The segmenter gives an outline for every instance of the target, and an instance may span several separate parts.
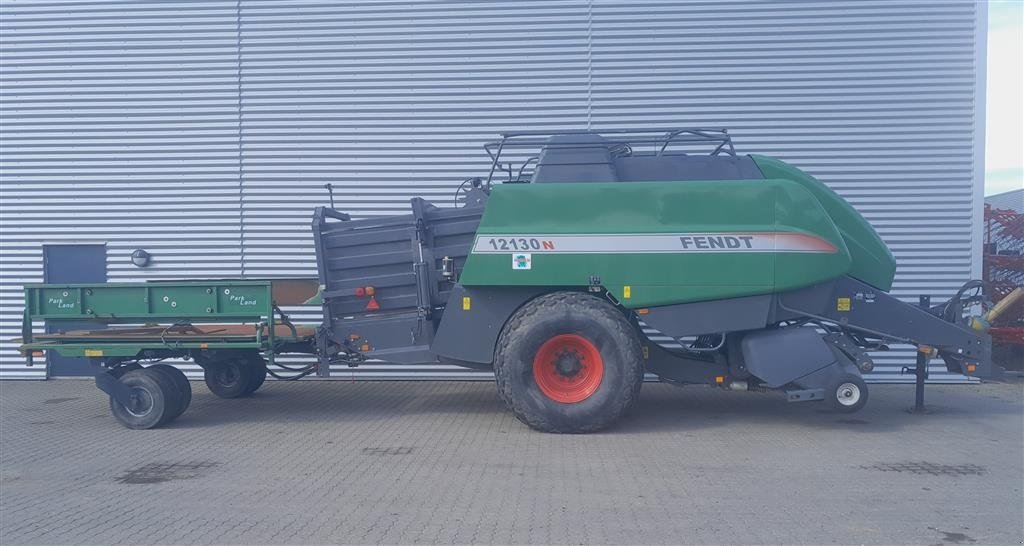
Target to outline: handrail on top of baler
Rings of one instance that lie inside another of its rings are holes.
[[[629,138],[606,138],[608,144],[624,146],[631,154],[634,145],[653,144],[654,150],[651,155],[662,156],[670,145],[686,143],[717,143],[717,146],[707,155],[716,156],[724,152],[735,159],[735,149],[727,129],[697,128],[648,128],[640,129],[625,129],[591,130],[587,129],[563,130],[530,130],[506,132],[500,133],[501,139],[484,144],[484,148],[491,160],[491,166],[486,183],[488,187],[492,184],[495,170],[501,167],[500,159],[503,151],[510,147],[520,147],[587,148],[596,146],[594,141],[582,139],[577,142],[568,141],[550,142],[549,137],[556,135],[602,136],[613,135],[625,135]],[[526,162],[534,160],[536,156],[531,156]],[[511,163],[508,170],[511,178]]]

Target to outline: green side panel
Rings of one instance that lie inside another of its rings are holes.
[[[82,290],[77,288],[44,288],[39,291],[36,302],[38,311],[34,310],[33,314],[42,314],[56,316],[70,316],[77,317],[82,314]]]
[[[114,283],[51,285],[34,284],[25,286],[25,300],[30,317],[49,319],[91,319],[98,318],[118,320],[138,319],[149,322],[164,318],[187,318],[191,320],[227,320],[237,318],[251,319],[269,317],[272,311],[272,281],[213,280],[208,281],[155,282],[147,283]]]
[[[843,239],[816,198],[800,184],[787,180],[529,184],[496,186],[487,203],[474,246],[459,280],[464,285],[521,285],[567,287],[586,286],[593,275],[626,306],[631,308],[761,294],[809,285],[847,273],[851,260]],[[492,236],[513,235],[611,235],[663,235],[666,243],[678,242],[678,234],[707,233],[781,233],[811,235],[831,245],[831,252],[677,252],[674,247],[657,252],[620,251],[577,253],[531,249],[532,262],[529,270],[514,269],[512,249],[507,253],[480,253],[477,249]]]
[[[852,260],[850,275],[877,288],[887,291],[891,289],[896,267],[896,261],[889,249],[868,221],[859,214],[856,209],[828,187],[797,168],[776,159],[764,156],[750,155],[766,178],[778,178],[791,180],[802,185],[816,197],[834,222],[849,250]]]

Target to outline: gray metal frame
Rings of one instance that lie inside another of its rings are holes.
[[[659,157],[665,154],[670,145],[691,144],[715,144],[716,146],[708,155],[717,156],[724,152],[733,158],[738,157],[727,129],[691,128],[634,128],[632,129],[588,130],[553,130],[521,131],[501,133],[501,139],[486,143],[484,149],[491,159],[491,166],[486,182],[487,188],[493,184],[495,171],[500,169],[502,153],[509,148],[530,148],[539,150],[545,147],[572,148],[589,148],[594,146],[594,141],[586,138],[588,136],[603,136],[609,144],[629,147],[647,145],[654,146],[650,155]],[[549,138],[556,135],[581,138],[576,139],[568,138],[554,143]],[[536,159],[538,155],[529,158],[519,169],[520,177],[527,164]],[[511,165],[507,171],[511,174]],[[607,135],[615,135],[610,139]],[[629,138],[621,138],[624,134]]]

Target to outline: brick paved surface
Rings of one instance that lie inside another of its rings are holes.
[[[533,433],[504,411],[490,383],[316,382],[267,385],[251,399],[220,400],[196,382],[192,408],[169,428],[149,431],[123,430],[109,415],[105,398],[87,381],[64,380],[41,383],[0,383],[0,544],[33,543],[615,543],[815,543],[1018,544],[1023,540],[1022,474],[1024,418],[1020,383],[930,388],[931,415],[912,415],[903,410],[912,400],[911,386],[873,386],[868,409],[851,417],[822,413],[820,405],[789,405],[776,395],[645,384],[641,405],[616,429],[583,437]]]

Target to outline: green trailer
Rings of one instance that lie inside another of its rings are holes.
[[[222,279],[139,283],[69,284],[33,284],[24,286],[25,306],[20,343],[29,365],[49,351],[67,357],[85,357],[95,364],[97,385],[110,394],[115,415],[127,425],[144,428],[167,422],[185,411],[192,392],[186,377],[175,367],[158,363],[167,359],[191,359],[204,369],[204,378],[211,391],[226,399],[252,394],[276,368],[291,372],[278,377],[293,379],[314,373],[316,367],[286,368],[275,359],[281,353],[314,353],[315,328],[294,324],[280,308],[317,301],[318,285],[316,279],[242,280]],[[123,381],[145,381],[152,378],[130,374],[145,368],[159,371],[160,379],[173,383],[174,407],[159,418],[143,410],[152,403],[152,394],[141,396],[145,389],[122,389]],[[61,325],[85,321],[99,323],[106,327],[86,330],[61,330]],[[46,322],[55,333],[34,333],[39,322]]]

